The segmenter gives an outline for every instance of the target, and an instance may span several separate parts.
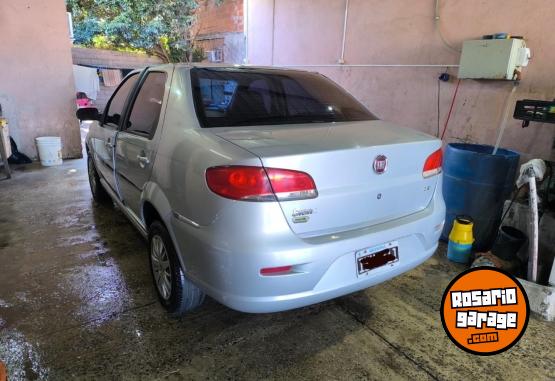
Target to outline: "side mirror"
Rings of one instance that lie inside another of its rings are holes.
[[[91,108],[79,108],[76,113],[77,118],[82,121],[83,120],[100,120],[101,116],[97,108]]]

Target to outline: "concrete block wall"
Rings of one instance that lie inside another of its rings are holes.
[[[79,65],[91,66],[107,68],[122,69],[132,69],[161,64],[162,62],[159,58],[145,54],[122,52],[108,50],[77,47],[73,47],[71,51],[74,64]]]
[[[196,46],[202,47],[203,51],[205,52],[216,49],[221,48],[225,45],[225,34],[218,34],[216,35],[211,35],[205,36],[204,35],[202,39],[197,39],[196,44]]]
[[[224,38],[224,60],[226,63],[241,64],[245,63],[245,53],[246,45],[245,36],[243,32],[236,32],[234,33],[227,33]]]
[[[204,36],[196,41],[197,46],[202,47],[205,52],[212,50],[221,49],[223,50],[223,63],[240,64],[244,63],[245,57],[245,50],[246,44],[244,32],[227,32],[217,34]]]

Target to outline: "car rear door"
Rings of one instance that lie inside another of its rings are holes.
[[[103,117],[96,134],[92,137],[91,141],[93,147],[95,164],[98,171],[102,177],[114,191],[116,189],[114,178],[113,151],[116,133],[117,133],[124,114],[126,104],[129,97],[136,85],[139,78],[139,73],[133,73],[124,79],[113,94],[108,103],[104,112]]]
[[[162,70],[157,68],[146,72],[141,78],[138,89],[134,94],[117,138],[116,151],[115,155],[116,177],[123,203],[138,216],[140,215],[141,193],[151,174],[157,145],[163,123],[163,107],[166,103],[167,96],[169,92],[171,77],[171,70]]]

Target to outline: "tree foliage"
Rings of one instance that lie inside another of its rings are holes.
[[[72,13],[74,28],[75,43],[86,46],[126,50],[141,50],[156,56],[167,62],[189,61],[193,55],[194,47],[192,32],[195,21],[194,11],[197,6],[197,0],[66,0],[68,11]]]

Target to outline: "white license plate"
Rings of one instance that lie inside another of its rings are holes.
[[[355,252],[355,256],[358,275],[362,275],[366,274],[372,270],[387,265],[392,265],[397,262],[399,259],[398,241],[393,241],[381,245],[358,250]]]

